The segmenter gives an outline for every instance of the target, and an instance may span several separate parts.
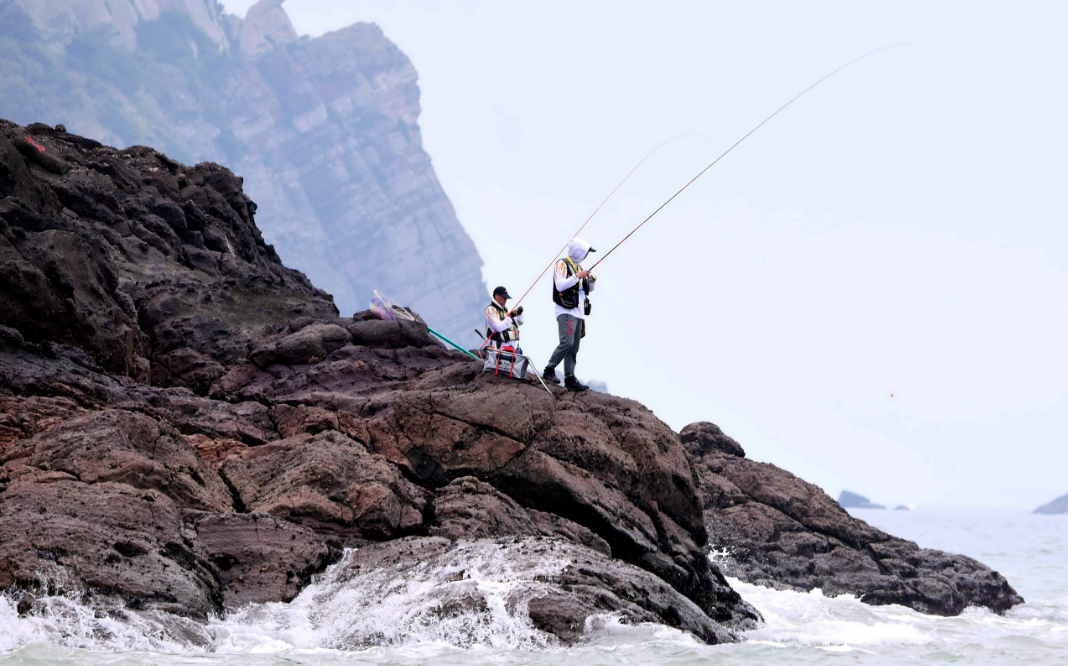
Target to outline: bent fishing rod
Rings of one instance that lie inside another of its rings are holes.
[[[864,54],[850,61],[834,70],[799,93],[770,115],[732,145],[670,197],[613,247],[589,269],[591,271],[606,259],[621,245],[694,182],[754,133],[781,112],[811,90],[816,87],[842,70],[859,61],[881,51],[903,45],[895,44],[882,47]]]

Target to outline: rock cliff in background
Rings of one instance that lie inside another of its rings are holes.
[[[201,0],[5,0],[0,6],[4,19],[15,29],[31,28],[45,44],[63,47],[71,45],[82,33],[98,31],[113,45],[131,50],[138,46],[138,29],[140,24],[159,20],[168,13],[178,13],[186,17],[219,50],[229,49],[229,41],[222,27],[223,16],[221,4]]]
[[[677,627],[709,643],[732,641],[761,616],[734,591],[707,551],[729,548],[728,571],[763,584],[857,593],[870,603],[902,603],[926,612],[954,613],[973,603],[1000,611],[1021,600],[1002,577],[969,558],[920,549],[854,520],[819,490],[774,467],[745,460],[741,447],[709,424],[693,425],[679,435],[634,401],[590,391],[579,395],[481,372],[482,364],[436,343],[422,320],[382,322],[366,311],[342,319],[327,295],[282,263],[254,226],[255,206],[232,173],[212,163],[186,167],[147,147],[118,150],[42,125],[23,127],[2,121],[0,134],[0,588],[22,613],[44,616],[61,626],[71,596],[90,608],[86,632],[107,632],[93,621],[154,622],[151,635],[182,643],[213,644],[202,621],[247,602],[290,601],[332,562],[328,575],[316,583],[311,616],[330,647],[355,648],[405,641],[411,627],[460,626],[447,640],[477,641],[477,630],[502,621],[530,632],[537,646],[579,641],[590,619],[609,614],[628,622],[655,622]],[[374,625],[383,608],[400,608],[404,616]]]
[[[471,329],[488,297],[481,276],[481,260],[440,185],[420,138],[417,75],[409,60],[374,25],[360,24],[314,39],[298,38],[279,0],[261,0],[243,20],[223,14],[214,0],[73,0],[7,0],[0,5],[0,116],[27,123],[44,119],[105,143],[154,145],[185,164],[212,160],[243,175],[244,189],[259,204],[258,224],[287,264],[305,272],[315,284],[333,294],[339,308],[347,313],[364,308],[376,288],[422,312],[436,329],[460,341],[474,341]]]
[[[1067,494],[1053,500],[1050,502],[1035,509],[1034,513],[1043,514],[1063,514],[1068,513],[1068,494]]]
[[[853,517],[822,490],[773,465],[746,460],[743,448],[711,423],[695,423],[683,429],[680,436],[695,463],[712,550],[722,554],[718,560],[728,574],[754,584],[804,591],[820,588],[828,597],[849,593],[872,605],[901,604],[925,613],[956,616],[970,605],[982,605],[1000,613],[1023,601],[1002,576],[969,557],[919,547],[914,543],[890,536]]]

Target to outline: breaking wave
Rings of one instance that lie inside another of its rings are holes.
[[[512,556],[507,543],[467,543],[450,551],[442,566],[407,565],[403,570],[382,568],[357,575],[350,567],[352,552],[324,572],[291,603],[253,604],[202,624],[160,613],[108,609],[60,597],[37,598],[30,614],[19,617],[16,599],[0,597],[0,664],[15,666],[64,663],[141,666],[148,664],[244,665],[331,664],[478,666],[526,665],[615,666],[621,661],[672,666],[716,664],[1027,664],[1068,663],[1068,587],[1064,554],[1068,551],[1068,521],[1029,524],[1014,516],[999,525],[999,518],[894,516],[897,521],[929,522],[929,535],[908,533],[907,524],[894,527],[922,542],[974,553],[1003,569],[1029,602],[1001,616],[974,608],[957,617],[932,617],[898,606],[871,607],[849,596],[829,598],[816,591],[806,593],[768,589],[731,579],[731,583],[767,620],[737,645],[703,646],[687,634],[657,625],[627,626],[610,615],[589,620],[583,645],[565,649],[530,623],[524,604],[545,589],[539,578],[557,573],[566,563],[552,555],[536,560]],[[940,545],[934,535],[954,527],[983,540]],[[1014,539],[1011,549],[1003,542],[988,542],[991,534]],[[996,549],[1007,554],[997,562]]]

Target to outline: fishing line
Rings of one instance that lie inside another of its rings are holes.
[[[693,136],[693,133],[687,133],[674,136],[664,141],[646,155],[615,187],[571,237],[577,237],[604,205],[641,165],[664,146],[669,143],[679,138],[686,136]],[[523,295],[516,302],[512,309],[514,310],[525,298],[545,274],[555,263],[557,259],[568,246],[566,242],[562,249],[556,253],[553,259],[539,275]]]
[[[798,99],[823,82],[847,67],[880,51],[899,46],[905,46],[902,44],[893,44],[871,51],[852,60],[834,70],[802,91],[752,129],[701,171],[654,211],[633,230],[614,246],[589,269],[591,271],[608,257],[616,249],[647,222],[665,207],[688,187],[751,135]]]

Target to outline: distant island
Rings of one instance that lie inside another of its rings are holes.
[[[868,498],[852,492],[843,490],[838,501],[843,508],[885,509],[885,506],[871,502]]]
[[[1035,509],[1033,513],[1040,514],[1063,514],[1068,513],[1068,494],[1065,494]]]

